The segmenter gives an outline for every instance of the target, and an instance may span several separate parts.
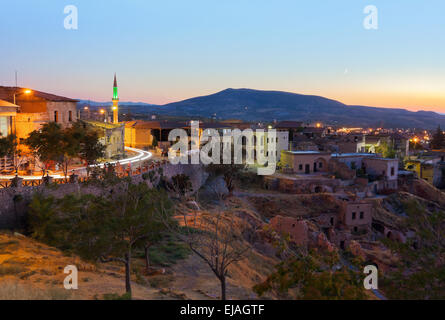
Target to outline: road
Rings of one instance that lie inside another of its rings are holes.
[[[138,154],[132,157],[116,161],[110,161],[106,163],[111,164],[115,164],[119,163],[121,165],[125,165],[130,164],[134,167],[136,167],[153,156],[151,152],[129,147],[125,147],[125,149],[134,152]],[[81,168],[76,168],[68,171],[71,173],[74,171],[79,175],[86,175],[86,167],[79,167]],[[42,176],[24,176],[20,175],[19,177],[25,180],[40,180]],[[7,180],[11,179],[15,177],[15,175],[1,175],[0,180]],[[64,178],[63,173],[57,173],[49,175],[56,179]],[[98,167],[104,167],[105,163],[97,164]],[[89,167],[94,167],[93,165]]]

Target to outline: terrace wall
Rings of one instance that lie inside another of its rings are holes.
[[[27,207],[31,200],[34,194],[39,192],[47,196],[51,195],[57,198],[61,198],[68,194],[76,193],[100,195],[107,191],[110,195],[118,193],[114,190],[120,188],[117,186],[111,186],[107,188],[102,188],[92,184],[80,183],[67,183],[55,185],[56,184],[34,186],[10,187],[0,189],[0,229],[7,229],[19,226],[23,226],[24,219],[27,211]],[[163,174],[168,179],[178,174],[185,174],[189,176],[192,184],[193,190],[196,191],[204,184],[207,179],[208,175],[203,169],[201,165],[174,165],[168,163],[151,168],[151,170],[155,170],[160,167],[163,169]],[[134,183],[144,182],[150,184],[149,180],[144,180],[142,176],[144,172],[131,175],[131,178]]]

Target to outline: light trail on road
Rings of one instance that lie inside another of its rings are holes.
[[[89,166],[90,167],[98,167],[103,168],[107,164],[117,164],[124,165],[137,163],[141,163],[149,159],[153,156],[151,152],[129,147],[125,147],[125,149],[134,152],[139,153],[136,156],[120,160],[112,161],[107,162]],[[25,180],[38,180],[42,179],[42,176],[26,176],[18,175]],[[13,179],[16,175],[1,175],[0,180],[8,180]],[[55,174],[48,175],[55,179],[63,179],[65,175]],[[75,172],[82,171],[86,171],[86,167],[82,167],[80,168],[76,168],[69,170],[70,172],[77,171]]]

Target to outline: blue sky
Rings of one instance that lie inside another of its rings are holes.
[[[314,0],[308,1],[286,0],[187,0],[166,1],[134,0],[15,0],[1,4],[0,33],[3,44],[0,53],[0,85],[14,85],[14,69],[19,71],[19,85],[81,99],[111,100],[113,74],[117,71],[121,101],[142,101],[154,103],[164,103],[212,93],[229,87],[277,90],[320,95],[354,104],[433,110],[445,112],[445,21],[444,17],[445,3],[439,0]],[[65,30],[63,26],[65,5],[77,5],[79,16],[79,30]],[[378,7],[379,21],[378,31],[363,29],[364,9],[368,4]]]

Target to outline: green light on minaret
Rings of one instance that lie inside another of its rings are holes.
[[[113,93],[113,100],[119,100],[118,97],[118,88],[117,84],[116,73],[114,77]]]

